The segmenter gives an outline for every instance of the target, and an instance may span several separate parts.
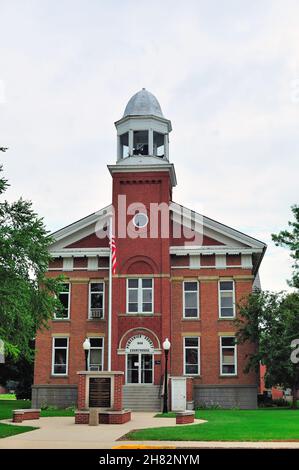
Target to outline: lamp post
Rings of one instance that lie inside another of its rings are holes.
[[[91,345],[90,342],[89,338],[86,338],[83,344],[83,347],[85,355],[85,370],[88,371],[88,357]]]
[[[163,343],[163,347],[165,355],[165,368],[164,387],[164,394],[163,409],[163,413],[167,413],[168,411],[168,355],[171,345],[171,344],[167,337]]]

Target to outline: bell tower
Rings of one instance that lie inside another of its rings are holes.
[[[129,157],[136,156],[143,156],[159,158],[163,161],[169,161],[169,134],[172,130],[171,121],[164,117],[159,103],[155,96],[144,88],[131,97],[125,109],[123,117],[115,123],[117,131],[117,162],[119,163]]]
[[[112,201],[115,214],[114,231],[117,249],[118,267],[117,275],[113,277],[112,350],[116,352],[112,357],[112,370],[124,370],[129,368],[121,338],[129,338],[134,334],[147,335],[154,342],[157,337],[160,342],[170,335],[170,273],[169,236],[162,236],[162,226],[170,227],[169,205],[172,199],[172,189],[176,184],[176,176],[174,166],[169,160],[169,134],[172,129],[170,120],[164,117],[159,103],[155,96],[143,88],[129,99],[122,118],[115,123],[117,134],[117,160],[115,165],[107,165],[113,180],[113,190]],[[152,294],[147,294],[150,300],[148,305],[130,303],[128,297],[136,294],[127,293],[129,279],[134,279],[131,283],[149,282]],[[152,377],[157,386],[160,382],[164,358],[160,358],[160,362],[154,365],[155,370]],[[136,312],[130,312],[131,306]],[[134,333],[130,333],[133,327]]]
[[[171,121],[165,118],[162,112],[161,107],[156,97],[144,88],[131,97],[127,104],[122,118],[114,123],[117,131],[117,160],[115,165],[107,165],[112,176],[121,173],[133,173],[166,172],[169,178],[169,194],[171,200],[172,189],[176,184],[176,177],[174,165],[169,162],[169,134],[172,129]]]

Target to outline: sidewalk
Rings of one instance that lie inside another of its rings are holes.
[[[131,447],[137,445],[170,448],[184,448],[188,447],[193,448],[299,448],[299,442],[223,442],[181,441],[117,441],[123,435],[134,429],[157,427],[175,426],[175,418],[154,418],[154,413],[138,412],[132,414],[132,420],[122,425],[100,425],[95,427],[86,425],[74,425],[74,417],[58,417],[42,418],[38,420],[25,421],[20,425],[38,426],[40,429],[2,439],[0,439],[0,449],[73,449],[77,448],[84,449],[94,449],[123,448],[127,445]],[[195,424],[203,424],[204,420],[195,420]],[[11,424],[11,420],[4,420],[1,422]]]

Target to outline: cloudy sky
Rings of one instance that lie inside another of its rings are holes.
[[[132,0],[0,0],[0,144],[9,146],[9,152],[0,155],[11,187],[6,196],[11,200],[20,196],[33,200],[36,211],[45,218],[46,226],[53,231],[105,206],[111,202],[111,178],[105,165],[116,160],[116,135],[113,123],[122,116],[125,105],[132,94],[144,86],[158,97],[165,116],[172,120],[170,157],[176,168],[178,183],[174,193],[174,200],[264,241],[269,245],[261,270],[262,286],[268,289],[285,289],[291,263],[286,251],[273,245],[270,234],[284,228],[291,216],[290,205],[298,203],[299,141],[298,137],[299,111],[299,2],[290,0],[279,1],[253,0],[158,1]]]

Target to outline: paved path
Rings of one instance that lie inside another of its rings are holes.
[[[0,449],[50,449],[54,448],[67,449],[72,449],[76,448],[85,449],[103,449],[137,445],[168,448],[181,447],[208,448],[299,448],[299,442],[218,442],[186,441],[118,441],[119,438],[131,430],[152,427],[175,426],[175,418],[154,418],[154,413],[137,412],[133,412],[131,421],[122,425],[101,425],[97,426],[79,425],[74,425],[74,417],[56,417],[42,418],[38,420],[25,421],[20,425],[38,426],[39,429],[21,434],[2,439],[0,439]],[[196,419],[194,424],[201,424],[206,421]],[[11,423],[11,420],[5,420],[1,422]]]

